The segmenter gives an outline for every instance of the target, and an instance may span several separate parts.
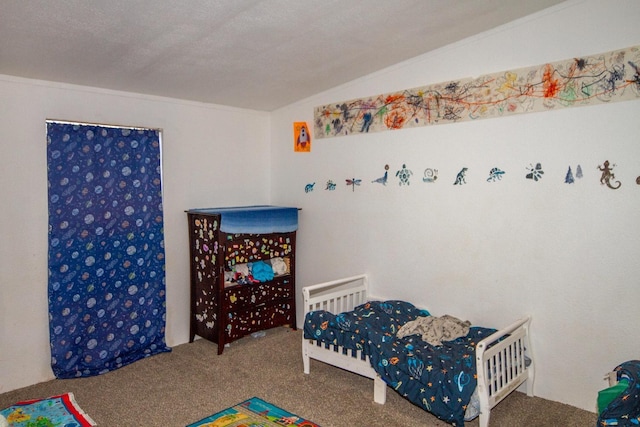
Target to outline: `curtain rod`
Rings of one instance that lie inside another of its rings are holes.
[[[120,125],[89,122],[71,121],[67,120],[51,119],[45,119],[45,123],[52,123],[67,124],[85,126],[97,126],[113,128],[123,128],[135,130],[154,130],[162,132],[163,130],[162,128],[158,128],[135,126]]]

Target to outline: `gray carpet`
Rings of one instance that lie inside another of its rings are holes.
[[[283,328],[273,328],[262,338],[246,337],[231,344],[220,357],[216,355],[216,344],[203,340],[174,347],[173,351],[142,360],[119,370],[95,377],[67,380],[55,380],[0,394],[0,409],[21,400],[41,398],[72,391],[79,405],[102,427],[179,427],[196,421],[251,397],[256,396],[326,427],[427,426],[449,426],[388,389],[386,405],[373,404],[373,381],[312,360],[310,376],[302,373],[301,332]],[[596,415],[570,406],[515,392],[493,409],[490,423],[491,427],[590,427],[596,425]],[[464,424],[468,427],[478,427],[478,419]]]

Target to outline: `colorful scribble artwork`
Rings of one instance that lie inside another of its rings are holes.
[[[311,136],[306,122],[294,122],[294,152],[311,152]]]
[[[314,130],[316,138],[324,138],[381,131],[498,117],[514,114],[544,111],[575,106],[584,106],[617,101],[640,99],[640,45],[587,57],[577,58],[531,67],[491,74],[474,79],[458,80],[364,98],[319,106],[314,109]]]
[[[601,172],[600,184],[605,185],[609,188],[614,190],[620,188],[621,182],[616,179],[612,169],[617,165],[611,163],[606,159],[603,164],[598,166],[598,168]]]

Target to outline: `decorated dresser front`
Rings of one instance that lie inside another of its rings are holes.
[[[196,335],[218,343],[218,354],[222,353],[224,345],[254,332],[284,325],[296,328],[295,305],[295,253],[297,222],[297,209],[267,206],[201,209],[187,211],[190,237],[191,281],[191,311],[190,342]]]

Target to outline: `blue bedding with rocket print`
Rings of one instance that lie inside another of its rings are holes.
[[[421,316],[430,315],[427,311],[418,309],[410,303],[400,301],[368,302],[357,307],[351,312],[335,314],[324,311],[309,312],[305,318],[304,335],[306,339],[314,339],[323,343],[341,345],[347,348],[361,350],[370,357],[372,366],[385,382],[413,403],[454,426],[464,426],[465,410],[477,385],[475,361],[475,346],[481,340],[495,332],[495,328],[471,327],[468,335],[435,347],[421,339],[420,335],[413,335],[398,339],[395,335],[402,325]]]

